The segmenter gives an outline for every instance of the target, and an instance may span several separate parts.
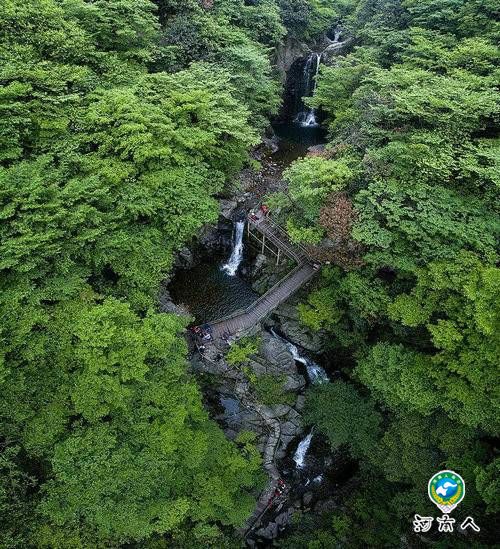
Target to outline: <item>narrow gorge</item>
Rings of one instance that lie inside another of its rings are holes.
[[[340,368],[333,357],[322,356],[322,334],[309,331],[299,321],[295,306],[309,290],[305,287],[247,332],[224,336],[222,341],[212,342],[208,336],[189,339],[192,369],[202,384],[207,408],[229,438],[234,440],[243,432],[253,433],[269,480],[259,496],[256,509],[241,532],[249,546],[258,546],[280,536],[296,512],[333,505],[332,495],[350,476],[354,466],[344,454],[332,454],[322,436],[307,430],[301,415],[305,400],[304,391],[311,385],[334,382]],[[246,170],[241,174],[238,192],[220,200],[222,214],[216,227],[207,227],[193,249],[181,252],[175,275],[165,288],[161,298],[164,309],[191,313],[195,318],[194,325],[208,328],[210,322],[245,307],[284,277],[293,267],[291,261],[269,253],[265,245],[252,239],[245,220],[249,213],[258,209],[267,195],[285,188],[282,173],[293,161],[309,154],[324,142],[325,133],[320,124],[322,114],[306,105],[305,100],[313,95],[322,61],[329,62],[349,41],[341,42],[342,30],[335,28],[333,40],[326,36],[309,52],[291,62],[286,73],[283,104],[280,115],[273,124],[273,134],[256,149],[254,157],[260,164],[259,170]],[[243,350],[241,360],[232,360],[233,349]]]

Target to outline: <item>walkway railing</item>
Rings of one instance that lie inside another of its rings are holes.
[[[303,263],[309,261],[308,253],[305,248],[302,247],[291,242],[289,237],[285,230],[273,221],[268,218],[260,218],[255,220],[249,217],[249,224],[253,227],[258,230],[275,245],[298,263]]]
[[[260,212],[258,215],[249,215],[248,220],[249,225],[261,232],[263,236],[263,246],[266,238],[286,254],[297,262],[296,267],[247,307],[239,309],[230,314],[206,324],[213,330],[212,337],[219,337],[226,333],[237,333],[245,330],[257,323],[310,279],[316,272],[318,266],[313,266],[306,249],[291,242],[285,230]]]
[[[228,321],[241,315],[250,313],[256,306],[262,302],[279,287],[284,283],[297,272],[301,269],[301,265],[298,265],[284,277],[282,278],[275,284],[263,294],[248,306],[244,308],[239,309],[230,314],[208,323],[209,325],[213,325]]]

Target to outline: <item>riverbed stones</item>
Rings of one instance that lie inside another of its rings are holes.
[[[270,375],[284,377],[282,386],[284,391],[300,391],[305,387],[306,381],[304,377],[298,373],[296,364],[292,356],[285,343],[280,339],[267,332],[261,332],[261,347],[258,355],[251,360],[248,365],[256,375]]]
[[[194,263],[194,255],[192,251],[187,247],[182,247],[178,252],[175,259],[174,264],[175,268],[185,269],[189,269],[193,267]]]
[[[284,404],[280,404],[270,407],[271,413],[273,417],[280,418],[288,414],[291,409],[292,408],[288,405]]]
[[[265,539],[274,539],[277,537],[279,530],[278,526],[275,522],[271,522],[264,528],[262,528],[256,531],[257,535]]]
[[[260,353],[264,360],[271,365],[276,366],[281,372],[285,371],[290,373],[294,373],[297,371],[295,362],[284,342],[280,339],[265,331],[262,336],[262,340]]]
[[[303,503],[305,506],[309,506],[312,501],[313,497],[313,493],[309,491],[310,492],[306,492],[303,496]]]
[[[300,375],[287,375],[283,384],[283,391],[291,391],[293,392],[298,391],[305,387],[306,381],[304,377]]]
[[[325,151],[325,145],[321,144],[319,145],[315,145],[311,146],[307,149],[308,155],[309,156],[322,156]]]
[[[159,297],[159,308],[162,313],[167,313],[176,314],[182,316],[189,316],[189,312],[187,308],[181,304],[175,304],[171,298],[170,294],[164,285],[161,291]]]

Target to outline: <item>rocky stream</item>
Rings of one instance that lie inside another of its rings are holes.
[[[205,404],[212,418],[219,423],[228,438],[235,439],[241,431],[252,431],[263,460],[263,467],[269,478],[268,486],[259,496],[255,513],[240,531],[249,547],[267,547],[286,529],[295,513],[328,511],[337,506],[346,481],[352,474],[355,466],[343,453],[333,452],[321,435],[305,425],[302,416],[306,390],[310,385],[335,382],[340,370],[339,360],[324,351],[326,347],[325,334],[310,331],[300,323],[296,307],[309,290],[305,287],[280,306],[268,317],[244,336],[258,342],[258,350],[241,366],[228,364],[223,348],[201,352],[192,346],[190,360],[192,369],[204,390]],[[259,171],[250,169],[242,171],[238,192],[220,199],[221,214],[217,226],[207,226],[195,243],[178,254],[174,276],[165,283],[160,300],[162,310],[192,315],[198,324],[222,317],[250,304],[275,283],[291,268],[286,262],[277,267],[273,258],[263,255],[245,237],[245,214],[259,203],[265,194],[283,188],[282,171],[294,160],[321,148],[326,134],[320,125],[322,114],[305,107],[302,97],[313,94],[319,64],[341,50],[348,40],[341,41],[341,30],[336,28],[332,38],[327,37],[312,51],[305,45],[290,45],[278,54],[278,64],[286,84],[283,110],[273,129],[254,152],[254,158],[262,165]],[[278,402],[265,402],[255,390],[254,381],[264,377],[280,381],[283,398]]]

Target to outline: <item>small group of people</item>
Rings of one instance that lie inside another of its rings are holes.
[[[286,485],[284,481],[280,478],[274,491],[270,498],[269,497],[268,505],[272,505],[276,499],[277,499],[281,496],[282,496],[286,488]]]
[[[262,218],[268,216],[270,212],[270,210],[268,206],[264,204],[262,204],[257,211],[251,210],[249,214],[249,218],[253,221],[257,221]]]
[[[191,329],[195,335],[203,341],[207,342],[211,342],[213,339],[210,326],[205,324],[206,325],[200,326],[195,326],[191,328]]]

